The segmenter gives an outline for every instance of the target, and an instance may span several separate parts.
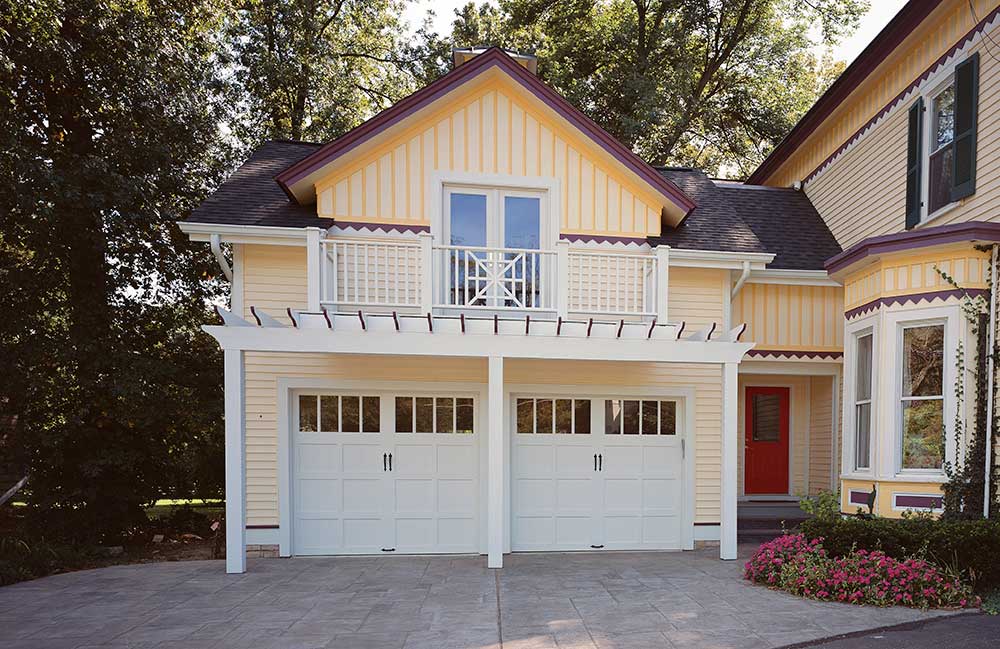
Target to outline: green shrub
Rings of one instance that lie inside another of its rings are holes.
[[[7,585],[48,575],[60,571],[85,567],[93,558],[93,551],[84,551],[74,546],[52,543],[43,538],[28,538],[20,535],[0,536],[0,586]]]
[[[947,521],[918,516],[901,519],[876,518],[872,519],[815,517],[802,523],[798,530],[810,539],[823,538],[823,546],[831,556],[840,557],[848,555],[854,548],[872,551],[878,550],[899,560],[920,555],[938,564],[963,573],[980,593],[1000,585],[1000,520],[979,520]]]

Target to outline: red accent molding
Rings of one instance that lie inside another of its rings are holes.
[[[849,320],[859,316],[873,312],[883,306],[890,306],[906,304],[916,304],[922,302],[929,302],[936,299],[945,300],[952,297],[974,297],[982,295],[988,295],[988,289],[972,288],[974,289],[952,289],[904,295],[882,297],[851,309],[845,312],[845,319]]]
[[[747,356],[756,358],[767,357],[774,357],[790,359],[797,358],[830,359],[836,359],[843,358],[843,352],[819,350],[780,350],[752,349],[747,352]]]
[[[394,223],[355,222],[334,220],[331,227],[350,228],[359,230],[392,232],[407,233],[405,232],[417,233],[430,232],[430,226],[426,225],[410,225]]]
[[[651,186],[655,188],[687,214],[695,207],[694,201],[681,190],[557,93],[500,49],[492,47],[449,73],[393,105],[336,140],[324,145],[315,152],[295,163],[276,175],[275,179],[286,193],[295,200],[289,186],[302,179],[314,171],[436,100],[469,80],[494,67],[500,68],[558,114],[597,143],[602,148]]]
[[[279,529],[279,525],[246,525],[246,529]]]

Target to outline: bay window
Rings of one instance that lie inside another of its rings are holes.
[[[944,323],[902,327],[902,351],[900,406],[901,410],[900,465],[902,469],[931,470],[941,470],[944,462],[945,433],[944,410],[944,359],[945,331]]]

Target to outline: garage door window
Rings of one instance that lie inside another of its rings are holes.
[[[516,400],[517,416],[517,433],[522,434],[590,434],[591,400],[539,398],[520,398]]]
[[[454,397],[432,397],[399,396],[395,397],[395,429],[397,433],[414,433],[472,434],[474,430],[474,411],[472,398]]]
[[[605,400],[605,435],[676,435],[676,401],[635,400]]]
[[[376,433],[380,431],[380,398],[376,396],[334,395],[312,395],[299,395],[299,432],[321,432],[325,433],[352,432]]]

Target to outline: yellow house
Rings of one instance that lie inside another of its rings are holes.
[[[718,542],[721,559],[736,559],[737,503],[742,499],[789,499],[843,487],[845,512],[875,488],[880,514],[938,506],[941,463],[959,453],[949,429],[961,409],[949,387],[959,380],[955,344],[967,336],[956,288],[944,285],[934,267],[945,269],[966,290],[983,293],[990,254],[972,246],[1000,231],[989,225],[991,120],[972,116],[972,172],[958,164],[946,205],[929,211],[903,210],[909,170],[914,194],[941,200],[940,157],[968,160],[969,134],[956,131],[951,155],[927,150],[932,119],[904,115],[925,87],[930,115],[942,88],[953,87],[955,124],[966,124],[970,78],[983,98],[992,90],[993,61],[972,56],[998,13],[991,8],[969,27],[958,2],[910,3],[746,183],[716,180],[693,168],[652,168],[535,77],[533,58],[496,49],[456,51],[453,71],[331,143],[266,142],[180,226],[194,240],[209,242],[231,282],[230,305],[207,330],[225,350],[228,571],[244,572],[246,550],[282,555],[476,553],[498,568],[509,551],[691,549],[698,542]],[[907,121],[917,121],[919,155],[906,162]],[[903,412],[922,414],[920,431],[898,421]],[[903,395],[903,368],[923,378]],[[860,130],[852,121],[870,108],[872,122]],[[883,110],[878,92],[898,99]],[[928,76],[919,56],[938,65]]]

